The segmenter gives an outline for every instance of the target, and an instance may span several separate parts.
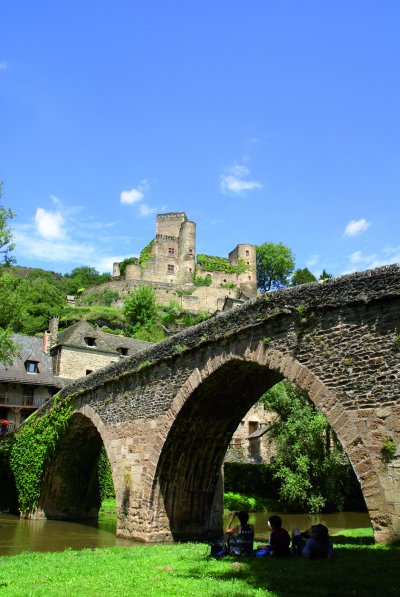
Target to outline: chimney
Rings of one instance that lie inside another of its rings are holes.
[[[55,317],[51,318],[49,322],[49,348],[56,344],[57,343],[58,331],[59,319],[56,315]]]
[[[50,354],[50,333],[46,330],[43,335],[43,352]]]

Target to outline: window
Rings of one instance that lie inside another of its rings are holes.
[[[168,264],[167,269],[167,274],[174,274],[174,265],[170,264]]]
[[[252,280],[251,276],[248,276],[248,280],[251,281]]]
[[[96,339],[92,337],[85,337],[85,341],[88,346],[96,346]]]
[[[36,361],[27,360],[25,363],[25,368],[27,373],[35,374],[39,373],[38,364],[38,362]]]
[[[246,250],[246,256],[249,256],[249,250]]]
[[[119,347],[118,349],[117,347],[117,352],[122,356],[127,356],[128,354],[128,348],[123,347]]]
[[[193,248],[189,248],[189,255],[193,255]]]
[[[171,247],[169,247],[168,250],[168,256],[173,257],[175,254],[175,249]]]

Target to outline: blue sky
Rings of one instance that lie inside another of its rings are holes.
[[[4,183],[3,206],[10,206],[18,216],[13,220],[18,264],[66,273],[81,265],[92,265],[100,271],[111,271],[111,262],[135,255],[155,236],[155,213],[183,211],[197,223],[197,251],[224,257],[239,243],[283,242],[294,251],[297,267],[307,267],[318,276],[323,268],[335,275],[400,261],[400,108],[400,3],[396,0],[146,0],[58,0],[2,0],[0,7],[1,28],[0,51],[0,178]]]

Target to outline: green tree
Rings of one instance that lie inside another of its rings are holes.
[[[294,286],[312,282],[316,281],[316,277],[309,271],[307,267],[306,267],[302,269],[297,269],[294,273],[292,279],[292,285]]]
[[[331,279],[333,277],[331,273],[330,275],[324,268],[323,271],[320,276],[319,279],[320,280]]]
[[[151,287],[145,286],[141,286],[136,291],[129,293],[125,300],[123,309],[126,322],[129,330],[132,335],[136,334],[142,327],[156,325],[157,315],[157,310],[154,291]]]
[[[80,289],[84,288],[85,289],[108,281],[111,279],[111,275],[107,273],[100,274],[94,267],[83,266],[72,269],[71,273],[64,275],[67,279],[66,284],[67,294],[76,294]]]
[[[50,318],[61,314],[65,305],[65,296],[57,287],[44,278],[40,277],[27,278],[21,281],[17,288],[17,296],[21,309],[21,318],[17,330],[28,335],[33,335],[44,331],[47,327]]]
[[[12,365],[14,357],[18,355],[20,346],[12,340],[12,330],[9,328],[4,329],[0,327],[0,363],[6,365]]]
[[[12,230],[9,227],[9,220],[13,219],[15,215],[11,210],[0,205],[0,263],[8,265],[15,262],[15,258],[11,254],[16,245],[12,242],[13,236]],[[3,184],[0,180],[0,201],[3,194]]]
[[[287,286],[289,282],[289,278],[293,271],[295,266],[294,256],[291,249],[281,243],[276,244],[269,242],[256,246],[256,255],[257,285],[260,290],[268,291],[272,289],[278,289]]]
[[[13,236],[12,231],[9,227],[8,222],[16,215],[10,210],[0,205],[0,264],[8,266],[16,260],[11,254],[15,246],[12,242]],[[18,349],[12,340],[12,331],[10,327],[10,320],[3,316],[0,326],[0,362],[11,365],[14,357],[18,353]],[[1,289],[3,275],[0,271],[0,295],[1,297],[0,312],[3,308],[4,314],[11,308],[11,304],[8,300],[8,295],[3,295]],[[3,184],[0,180],[0,201],[3,193]],[[9,286],[9,279],[4,284],[4,288]]]
[[[319,512],[324,508],[341,510],[350,484],[349,480],[353,474],[351,467],[345,454],[338,444],[325,416],[315,408],[309,400],[306,393],[299,390],[287,381],[283,381],[264,394],[261,400],[266,407],[278,415],[277,421],[273,424],[268,435],[273,441],[276,448],[276,455],[272,465],[275,477],[281,480],[279,494],[281,501],[294,510],[303,510],[313,513]]]
[[[21,299],[21,294],[18,289],[19,286],[22,282],[22,278],[12,275],[9,271],[0,272],[0,294],[1,298],[0,305],[0,328],[9,328],[14,331],[18,331],[22,317],[23,317]]]

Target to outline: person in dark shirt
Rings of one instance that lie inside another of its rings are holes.
[[[328,528],[322,524],[312,525],[307,539],[304,537],[305,533],[301,533],[297,528],[293,529],[293,544],[296,548],[298,554],[307,559],[330,559],[333,555],[333,547],[329,537]]]
[[[268,545],[262,546],[263,545],[258,546],[257,550],[265,550],[269,556],[284,557],[291,556],[290,543],[291,541],[290,536],[287,530],[282,528],[282,519],[276,515],[272,515],[268,520],[268,526],[271,530],[271,532]]]
[[[232,512],[226,528],[226,532],[228,536],[228,551],[229,555],[240,556],[252,555],[253,551],[254,529],[253,525],[248,525],[248,520],[249,516],[247,512],[242,511],[240,512]],[[232,526],[233,521],[237,517],[240,524]]]

